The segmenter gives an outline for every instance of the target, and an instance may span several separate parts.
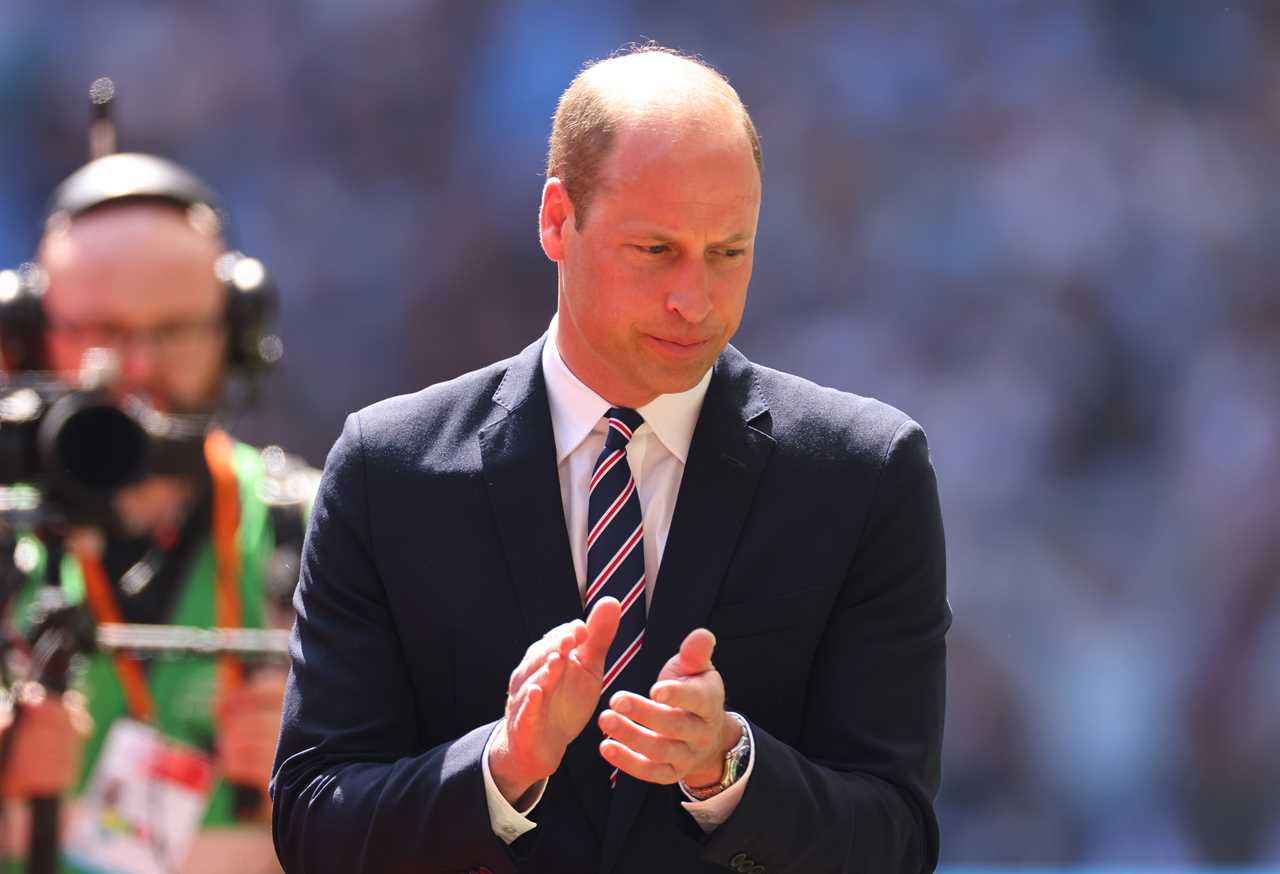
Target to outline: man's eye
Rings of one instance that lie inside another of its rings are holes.
[[[745,248],[728,248],[721,251],[725,256],[731,258],[738,258],[745,254]]]
[[[637,247],[642,253],[652,255],[660,255],[664,254],[670,250],[669,244],[656,244],[654,245],[643,245]]]

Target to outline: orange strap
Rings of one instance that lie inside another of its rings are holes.
[[[215,627],[242,628],[243,617],[240,587],[240,559],[237,543],[239,523],[239,488],[232,462],[235,447],[225,432],[213,430],[206,436],[204,450],[213,485],[212,535],[215,561]],[[99,556],[80,543],[72,542],[71,549],[80,566],[90,609],[98,623],[124,621]],[[122,652],[114,655],[113,663],[124,693],[128,712],[136,719],[149,721],[155,712],[141,664],[134,658]],[[217,679],[219,690],[224,694],[237,687],[243,680],[243,664],[231,654],[218,659]]]
[[[233,467],[234,445],[226,432],[212,429],[206,438],[204,447],[206,461],[213,482],[213,506],[212,533],[215,558],[215,627],[238,628],[244,624],[239,582],[241,572],[237,540],[240,518],[239,486]],[[218,687],[225,694],[243,683],[243,663],[231,655],[222,655],[218,661]]]
[[[71,543],[71,551],[79,563],[84,581],[87,601],[97,623],[123,621],[99,556],[89,550],[84,543]],[[153,703],[141,665],[136,659],[123,652],[117,652],[113,657],[114,667],[123,690],[128,711],[136,720],[149,721],[154,713]]]

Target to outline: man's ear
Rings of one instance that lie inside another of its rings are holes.
[[[540,241],[544,252],[550,260],[558,262],[563,260],[565,253],[565,230],[571,226],[574,219],[574,210],[563,182],[557,177],[548,177],[544,185],[539,214]]]

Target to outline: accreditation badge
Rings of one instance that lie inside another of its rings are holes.
[[[68,828],[63,851],[68,860],[82,868],[106,874],[169,874],[181,865],[197,833],[214,783],[214,764],[206,754],[167,739],[153,727],[125,717],[112,723],[88,784]]]

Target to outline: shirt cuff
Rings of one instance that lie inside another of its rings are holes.
[[[489,762],[489,753],[497,732],[495,728],[485,745],[482,755],[482,769],[486,800],[492,832],[506,844],[510,844],[523,835],[535,828],[537,824],[531,820],[527,816],[541,800],[547,784],[545,779],[531,788],[524,798],[527,802],[524,810],[518,810],[509,803],[498,789],[491,773]]]
[[[681,801],[682,806],[695,820],[703,832],[709,834],[726,821],[737,808],[753,770],[756,750],[753,733],[749,722],[743,717],[742,721],[751,744],[747,767],[742,776],[729,788],[710,798],[702,801]]]

